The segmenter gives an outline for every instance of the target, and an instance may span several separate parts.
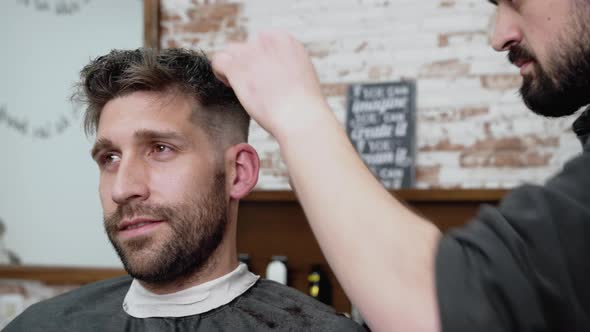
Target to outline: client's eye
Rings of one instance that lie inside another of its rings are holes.
[[[97,163],[101,169],[110,169],[116,165],[120,160],[120,156],[115,153],[109,152],[107,152],[100,155],[96,158]]]
[[[165,152],[170,150],[171,152],[172,148],[166,145],[162,144],[155,144],[153,148],[154,152]]]
[[[176,149],[173,147],[169,145],[160,143],[156,143],[152,145],[149,154],[152,159],[160,161],[165,161],[170,159],[175,156]]]

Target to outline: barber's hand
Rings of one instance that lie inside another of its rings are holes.
[[[285,131],[290,131],[305,127],[306,123],[316,120],[319,113],[324,112],[329,109],[321,92],[320,85],[312,63],[302,44],[287,33],[277,32],[265,32],[244,43],[230,44],[226,49],[214,55],[212,62],[213,68],[217,77],[232,87],[240,101],[250,115],[264,128],[276,137],[286,135]]]

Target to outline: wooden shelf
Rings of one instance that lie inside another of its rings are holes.
[[[49,285],[81,285],[128,274],[124,269],[110,268],[94,268],[72,267],[48,266],[28,266],[0,265],[0,279],[20,279],[40,281]]]
[[[389,191],[392,195],[406,202],[473,202],[497,202],[509,191],[505,189],[405,189],[403,190],[395,190]],[[297,202],[297,197],[293,191],[273,191],[261,190],[253,192],[243,199],[244,202]]]
[[[504,189],[455,189],[451,190],[443,189],[430,189],[426,190],[414,189],[391,191],[392,194],[402,200],[409,202],[469,202],[473,203],[490,202],[497,202],[509,191]]]

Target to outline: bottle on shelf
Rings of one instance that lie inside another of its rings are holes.
[[[239,253],[238,256],[238,260],[242,263],[246,264],[247,267],[250,271],[250,265],[251,259],[249,254],[245,253]]]
[[[272,280],[278,282],[282,284],[287,285],[288,276],[287,261],[287,256],[277,256],[271,256],[271,261],[268,265],[266,269],[266,279]]]
[[[332,305],[332,290],[330,282],[327,275],[323,271],[320,265],[316,264],[312,266],[311,270],[308,276],[308,295],[328,305]]]

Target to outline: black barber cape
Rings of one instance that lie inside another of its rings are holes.
[[[590,107],[574,124],[574,130],[584,145],[584,151],[565,165],[562,172],[547,182],[545,186],[526,185],[514,190],[504,198],[498,207],[483,206],[473,221],[465,227],[451,231],[443,237],[439,245],[436,262],[437,290],[443,331],[520,331],[590,331],[590,143],[586,142],[590,132]]]
[[[331,308],[298,291],[272,281],[260,279],[251,288],[228,304],[198,315],[175,318],[135,318],[128,315],[122,308],[123,301],[132,281],[132,277],[127,276],[94,283],[57,297],[33,305],[9,324],[4,331],[8,332],[17,331],[21,332],[80,331],[135,331],[140,332],[185,331],[365,331],[351,320],[334,312]]]

